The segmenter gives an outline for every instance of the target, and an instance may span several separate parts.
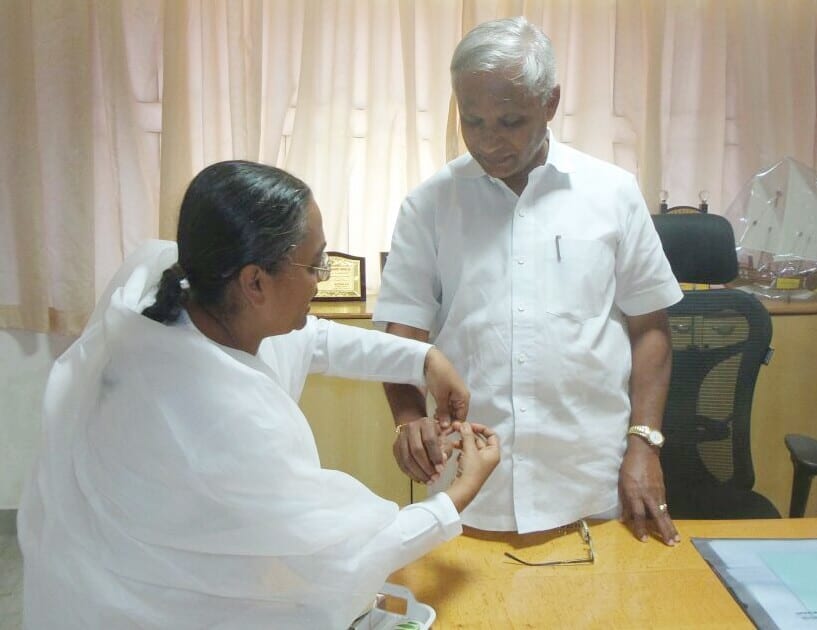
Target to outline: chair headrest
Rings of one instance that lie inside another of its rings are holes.
[[[653,214],[653,220],[664,250],[676,279],[682,283],[723,284],[733,280],[738,274],[738,268],[734,234],[730,224],[723,216],[699,213],[695,214]]]

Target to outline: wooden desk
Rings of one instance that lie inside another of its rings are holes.
[[[778,538],[817,537],[817,519],[755,521],[676,521],[684,541],[672,549],[654,540],[644,543],[635,540],[625,526],[617,521],[597,522],[590,527],[596,555],[595,564],[551,567],[527,567],[511,562],[502,555],[506,549],[528,560],[580,555],[583,548],[578,533],[556,534],[549,532],[525,535],[473,531],[443,545],[421,559],[392,575],[388,581],[408,587],[420,601],[429,604],[438,612],[434,630],[458,628],[512,629],[529,628],[753,628],[752,623],[689,541],[690,537],[711,537]]]
[[[376,295],[371,295],[364,301],[340,301],[336,302],[324,301],[315,301],[310,304],[310,313],[318,317],[337,320],[352,320],[359,319],[370,320],[376,303]]]

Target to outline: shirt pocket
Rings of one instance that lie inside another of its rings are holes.
[[[540,288],[541,303],[546,313],[579,321],[590,319],[601,315],[605,310],[608,299],[613,293],[613,284],[615,262],[612,247],[604,241],[567,238],[557,236],[552,239],[545,248],[541,267]]]

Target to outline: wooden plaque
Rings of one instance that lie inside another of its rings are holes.
[[[328,251],[329,262],[331,269],[331,277],[326,281],[318,283],[318,292],[313,301],[366,301],[365,270],[365,258],[334,251]]]

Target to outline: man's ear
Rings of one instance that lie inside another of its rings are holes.
[[[267,273],[257,265],[251,264],[243,267],[238,274],[238,285],[242,293],[249,302],[253,305],[262,305],[266,299],[265,282],[269,279]]]
[[[548,122],[552,121],[557,110],[560,100],[560,85],[556,84],[553,88],[550,96],[545,105],[545,108]]]

